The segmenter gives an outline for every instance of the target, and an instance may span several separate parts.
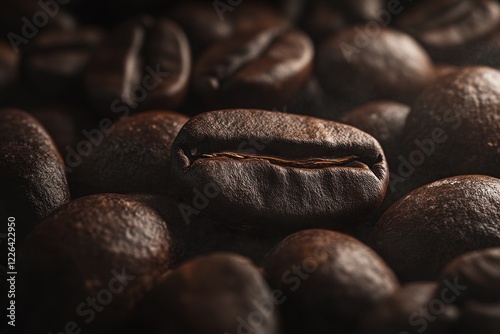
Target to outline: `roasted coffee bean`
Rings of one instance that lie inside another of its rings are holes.
[[[164,111],[150,111],[131,116],[118,121],[114,125],[109,124],[104,133],[96,128],[89,132],[89,144],[92,148],[90,155],[82,161],[82,157],[77,160],[68,163],[69,168],[74,168],[71,172],[70,177],[72,192],[76,196],[108,192],[120,193],[135,192],[167,193],[170,189],[170,149],[175,137],[188,118],[180,114]]]
[[[3,102],[10,94],[12,90],[14,84],[17,78],[18,57],[12,48],[8,44],[0,43],[0,102]]]
[[[16,241],[20,245],[25,236],[39,221],[47,216],[56,209],[70,200],[69,190],[64,171],[62,160],[52,140],[39,122],[31,116],[23,111],[11,109],[0,110],[0,217],[15,217],[17,221],[16,228]]]
[[[459,320],[460,313],[459,309],[455,305],[451,305],[444,300],[434,298],[438,287],[436,283],[432,282],[420,282],[416,283],[410,283],[404,286],[393,294],[383,299],[365,316],[360,323],[356,333],[361,334],[417,334],[421,333],[434,334],[439,334],[448,333]],[[449,298],[445,294],[444,299]]]
[[[26,53],[23,60],[23,75],[25,80],[33,87],[35,91],[47,97],[62,99],[73,99],[76,97],[83,99],[83,74],[92,53],[99,43],[103,34],[101,31],[94,28],[80,28],[82,29],[68,31],[62,30],[49,30],[42,33],[26,48]]]
[[[228,253],[215,253],[210,255],[199,257],[183,264],[168,275],[164,281],[156,286],[147,296],[140,310],[146,323],[153,327],[153,333],[169,333],[173,334],[188,333],[204,333],[208,334],[235,333],[273,334],[278,333],[277,309],[282,297],[272,293],[257,268],[246,258]]]
[[[392,173],[398,175],[399,179],[397,186],[400,197],[415,188],[440,179],[457,175],[478,174],[500,177],[500,139],[498,135],[500,131],[500,71],[485,67],[469,67],[457,70],[443,77],[427,88],[414,103],[403,131],[401,156],[397,168],[392,168]]]
[[[281,242],[271,251],[264,266],[265,275],[274,291],[282,291],[284,302],[281,307],[286,332],[291,334],[300,333],[332,333],[350,331],[361,316],[381,299],[394,293],[399,284],[394,274],[379,257],[376,253],[356,239],[340,233],[326,230],[305,230],[292,235]]]
[[[95,126],[94,119],[87,110],[69,105],[49,105],[29,110],[29,113],[37,119],[44,127],[54,141],[63,158],[68,162],[68,157],[74,150],[78,150],[78,145],[82,140],[87,142],[90,131],[86,130]]]
[[[460,329],[457,333],[461,334],[498,334],[500,331],[500,303],[493,304],[476,302],[474,301],[469,301],[463,306],[462,311],[463,314]]]
[[[177,191],[188,204],[192,204],[195,208],[236,228],[253,228],[258,230],[287,232],[314,227],[345,228],[354,224],[363,216],[374,210],[383,199],[388,181],[388,173],[384,155],[377,141],[367,134],[347,125],[310,117],[258,110],[221,110],[202,114],[194,117],[180,131],[172,147],[172,171],[174,180],[177,184]]]
[[[427,48],[434,59],[459,64],[471,64],[469,56],[482,51],[474,47],[474,42],[487,37],[500,27],[500,4],[492,0],[440,0],[438,1],[425,1],[401,17],[397,25],[412,35]]]
[[[389,99],[406,103],[412,102],[425,87],[433,81],[434,74],[432,62],[423,48],[410,36],[398,31],[390,29],[381,29],[378,34],[368,34],[363,31],[364,27],[353,27],[330,37],[321,44],[318,51],[315,73],[326,92],[330,94],[343,96],[359,103],[377,99]]]
[[[471,175],[454,177],[438,181],[415,190],[390,207],[376,224],[368,242],[388,263],[402,281],[429,280],[436,279],[443,267],[454,258],[469,251],[492,247],[500,246],[500,226],[498,222],[500,218],[500,179],[484,176]]]
[[[375,101],[364,105],[343,115],[339,121],[353,126],[361,130],[366,132],[378,140],[384,150],[385,155],[390,165],[397,160],[396,158],[399,153],[399,139],[401,135],[408,115],[410,111],[410,107],[401,103],[390,101]]]
[[[153,209],[126,196],[111,194],[101,194],[78,199],[69,203],[38,225],[27,238],[19,256],[19,274],[18,278],[19,294],[16,301],[18,306],[18,323],[24,333],[58,333],[68,328],[68,322],[75,321],[72,327],[80,329],[84,332],[107,333],[114,327],[127,320],[135,305],[151,287],[158,276],[167,270],[171,259],[169,233],[164,222]]]
[[[141,17],[118,25],[110,34],[108,38],[96,53],[90,64],[86,77],[86,86],[91,102],[102,113],[107,116],[116,117],[126,115],[133,111],[158,109],[162,110],[174,108],[180,105],[186,92],[191,66],[189,44],[183,31],[174,23],[165,19],[154,19],[150,17]]]
[[[237,107],[273,109],[284,105],[291,101],[305,84],[311,71],[313,58],[313,45],[309,38],[301,32],[295,29],[285,29],[281,26],[273,28],[238,34],[217,43],[210,48],[199,58],[194,71],[193,83],[195,92],[208,108],[232,108]]]
[[[500,302],[500,247],[477,251],[465,254],[455,259],[446,266],[441,275],[441,281],[445,280],[452,281],[459,285],[466,287],[466,291],[459,297],[458,301],[469,299],[487,301]]]

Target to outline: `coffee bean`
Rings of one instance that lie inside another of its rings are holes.
[[[37,226],[26,240],[18,259],[19,272],[18,281],[19,291],[16,302],[19,325],[25,333],[53,332],[58,333],[65,330],[68,322],[74,321],[83,332],[104,333],[127,320],[135,305],[152,285],[157,277],[168,269],[169,264],[172,260],[170,252],[170,237],[164,222],[154,210],[126,196],[111,194],[102,194],[78,199],[69,203]]]
[[[108,121],[108,126],[103,130],[94,129],[88,132],[87,149],[90,153],[84,152],[88,157],[75,157],[69,163],[69,167],[74,168],[70,176],[72,192],[77,196],[108,192],[122,193],[135,192],[168,193],[170,186],[170,149],[175,137],[188,118],[180,114],[163,111],[150,111],[131,116],[118,121],[114,124]],[[74,165],[78,160],[82,163]]]
[[[361,130],[366,132],[378,140],[384,150],[386,157],[389,162],[389,165],[393,165],[399,153],[399,139],[402,134],[406,119],[410,111],[410,107],[401,103],[390,101],[375,101],[363,105],[345,114],[341,118],[341,122],[351,125]]]
[[[440,179],[457,175],[480,174],[500,177],[500,142],[498,134],[500,130],[500,109],[498,105],[500,98],[500,71],[485,67],[466,67],[443,77],[427,88],[414,103],[403,131],[401,156],[397,169],[392,170],[404,179],[398,184],[399,197],[415,188]]]
[[[359,334],[400,334],[402,333],[413,334],[425,333],[430,334],[439,334],[448,333],[459,320],[460,313],[459,309],[455,305],[451,305],[440,299],[434,299],[438,285],[434,282],[418,282],[407,284],[393,294],[388,296],[380,301],[372,309],[362,320],[359,325],[357,332]]]
[[[466,287],[466,292],[460,296],[459,301],[470,299],[486,301],[500,302],[500,247],[470,252],[455,259],[448,264],[441,274],[441,281],[447,280]]]
[[[16,241],[20,245],[26,235],[39,221],[47,216],[56,209],[70,200],[70,196],[61,158],[52,140],[40,123],[31,116],[23,111],[12,109],[0,110],[0,185],[0,217],[15,217],[17,221],[16,228]]]
[[[279,27],[238,34],[217,43],[210,48],[199,58],[194,71],[193,83],[195,92],[207,107],[216,109],[238,107],[271,109],[282,106],[291,101],[294,96],[305,84],[311,71],[313,56],[313,47],[309,38],[301,32],[295,29],[290,30]]]
[[[492,304],[484,303],[472,301],[468,301],[462,309],[462,313],[463,313],[461,326],[458,332],[460,334],[496,334],[500,332],[500,303]]]
[[[153,333],[204,333],[208,334],[233,333],[278,334],[277,310],[280,297],[272,293],[257,268],[247,259],[230,253],[215,253],[207,256],[203,256],[187,262],[171,272],[162,283],[157,285],[149,294],[142,306],[141,310],[147,324],[154,328]]]
[[[271,287],[277,291],[282,291],[285,300],[281,308],[286,332],[291,334],[298,333],[323,333],[350,332],[358,319],[381,299],[392,294],[399,286],[394,274],[372,250],[357,240],[341,233],[323,230],[305,230],[292,235],[281,242],[271,251],[264,266],[264,270]]]
[[[332,36],[319,46],[316,65],[315,73],[322,86],[328,94],[343,96],[357,103],[361,103],[377,99],[389,99],[405,103],[412,102],[425,87],[432,82],[434,74],[432,62],[423,48],[411,37],[401,32],[391,29],[380,29],[377,33],[366,31],[362,25],[342,31]]]
[[[438,181],[415,190],[390,207],[376,224],[368,242],[388,263],[402,281],[431,280],[436,279],[445,265],[454,258],[466,252],[500,245],[500,226],[497,222],[500,218],[500,180],[486,176],[471,175],[454,177]]]
[[[83,74],[85,69],[94,49],[96,48],[102,38],[102,31],[92,28],[80,28],[82,29],[68,31],[60,30],[49,30],[42,33],[27,47],[23,62],[23,74],[26,81],[33,87],[35,91],[42,94],[43,96],[61,99],[83,99]]]
[[[500,5],[497,1],[487,0],[441,0],[439,1],[425,1],[401,17],[398,26],[412,35],[427,48],[434,59],[459,64],[472,64],[469,60],[471,54],[481,52],[481,49],[473,48],[474,42],[487,37],[499,28],[500,22]]]
[[[141,17],[121,24],[112,31],[107,39],[96,53],[90,64],[86,77],[86,86],[91,102],[102,114],[115,118],[119,116],[127,115],[132,111],[159,109],[162,110],[174,108],[180,105],[186,92],[191,65],[189,45],[184,33],[175,23],[165,19],[154,19],[150,17]]]
[[[354,224],[362,217],[375,209],[383,199],[388,181],[386,162],[381,148],[374,138],[352,127],[338,123],[304,116],[257,110],[221,110],[202,114],[194,117],[180,131],[172,147],[172,174],[180,195],[197,209],[233,227],[240,228],[244,226],[263,231],[293,232],[305,228],[318,227],[345,228]]]

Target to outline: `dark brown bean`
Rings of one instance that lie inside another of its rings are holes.
[[[465,254],[451,261],[445,268],[441,274],[441,280],[446,280],[453,281],[467,289],[460,297],[458,301],[468,300],[470,299],[491,302],[500,302],[500,247],[472,252]]]
[[[19,256],[19,269],[18,284],[20,293],[17,297],[18,307],[18,322],[24,333],[57,332],[64,331],[68,323],[73,321],[76,328],[94,333],[107,333],[111,329],[127,320],[135,305],[152,286],[156,278],[168,269],[171,258],[169,233],[164,222],[154,210],[126,196],[111,194],[101,194],[76,200],[63,207],[36,227],[26,240]]]
[[[427,88],[414,103],[406,123],[401,140],[402,148],[397,168],[393,168],[391,172],[399,177],[397,188],[400,197],[412,189],[440,179],[457,175],[480,174],[500,177],[500,139],[498,135],[500,131],[500,71],[485,67],[465,67],[441,78]]]
[[[195,67],[193,80],[194,90],[208,108],[232,108],[237,107],[270,109],[280,107],[291,101],[294,96],[305,84],[311,71],[313,58],[313,45],[309,38],[301,32],[294,29],[290,30],[279,27],[237,34],[214,45],[205,52],[199,59]]]
[[[183,264],[169,275],[149,293],[141,309],[147,324],[154,328],[153,333],[163,333],[167,332],[172,334],[191,333],[204,333],[208,334],[235,333],[272,334],[278,333],[277,307],[275,298],[257,268],[247,259],[230,253],[215,253],[210,255],[199,257]]]
[[[376,34],[368,35],[365,31],[363,26],[347,29],[325,40],[318,50],[315,74],[325,91],[330,94],[343,96],[358,103],[379,99],[389,99],[405,103],[412,102],[425,87],[433,81],[434,75],[432,62],[423,48],[410,36],[392,29],[382,29]]]
[[[358,319],[381,299],[394,293],[399,284],[394,274],[379,257],[375,252],[357,240],[341,233],[323,230],[307,230],[291,235],[277,245],[270,253],[264,267],[265,275],[274,291],[281,291],[286,299],[281,307],[286,332],[290,334],[301,333],[321,334],[341,332],[350,332]]]
[[[165,19],[154,19],[150,17],[141,17],[121,24],[114,29],[98,51],[91,62],[86,77],[86,86],[91,102],[103,115],[116,117],[129,114],[131,110],[173,109],[181,104],[187,88],[191,65],[189,46],[187,39],[182,30],[174,23]]]
[[[73,169],[70,178],[72,191],[75,196],[80,196],[97,193],[112,192],[118,193],[135,192],[169,193],[170,188],[170,149],[175,137],[188,118],[178,113],[163,111],[150,111],[131,116],[118,121],[109,127],[105,134],[94,129],[92,152],[79,164],[69,166]]]
[[[28,114],[22,111],[13,109],[0,110],[0,217],[15,217],[18,222],[16,226],[17,243],[20,244],[29,231],[42,219],[46,217],[56,209],[70,200],[69,190],[61,158],[52,140],[38,121]]]
[[[439,0],[437,1],[425,1],[401,17],[398,26],[414,36],[419,42],[423,44],[436,60],[450,62],[457,64],[474,64],[470,59],[476,53],[481,53],[481,44],[474,44],[479,40],[486,38],[499,28],[500,22],[500,5],[497,1],[487,0]]]
[[[388,181],[388,175],[384,155],[377,141],[367,134],[352,127],[338,123],[304,116],[257,110],[221,110],[202,114],[194,117],[181,130],[172,147],[172,173],[178,192],[194,211],[201,211],[235,228],[252,228],[263,231],[293,232],[305,228],[345,228],[356,224],[359,219],[375,209],[383,199]]]
[[[403,281],[428,280],[436,279],[445,265],[454,258],[466,252],[491,247],[500,246],[500,226],[498,222],[500,218],[500,179],[485,176],[472,175],[453,177],[435,182],[417,189],[407,195],[388,209],[376,224],[368,242],[388,263]]]

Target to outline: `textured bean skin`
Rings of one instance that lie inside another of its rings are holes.
[[[0,110],[0,213],[1,217],[14,217],[19,221],[16,228],[17,236],[17,242],[21,243],[30,230],[42,219],[46,217],[56,209],[70,200],[70,195],[62,160],[52,140],[38,121],[25,112],[14,109]]]
[[[188,118],[178,113],[165,111],[151,111],[134,115],[116,122],[112,127],[112,132],[102,140],[102,143],[93,150],[92,154],[76,167],[71,175],[71,185],[73,193],[77,196],[107,192],[115,192],[119,193],[136,192],[168,193],[171,185],[170,178],[170,149],[175,137]]]
[[[491,247],[500,246],[500,226],[497,222],[500,218],[500,180],[487,176],[472,175],[453,177],[435,182],[417,189],[404,197],[388,209],[376,224],[368,242],[388,263],[402,281],[431,280],[436,279],[445,265],[454,258],[466,252]]]
[[[340,228],[355,224],[359,218],[375,209],[383,199],[388,179],[386,162],[378,142],[368,135],[354,128],[339,123],[303,116],[257,110],[222,110],[199,115],[191,119],[179,133],[172,147],[172,173],[176,189],[188,204],[198,205],[198,191],[211,193],[208,204],[198,209],[236,228],[250,228],[266,231],[296,231],[303,228],[324,227]]]
[[[500,177],[500,143],[498,134],[500,129],[500,71],[485,67],[465,67],[446,75],[427,88],[414,103],[404,128],[401,140],[401,155],[408,163],[401,162],[392,172],[404,177],[404,182],[398,185],[399,197],[411,190],[437,180],[457,175],[478,174]]]
[[[71,202],[38,225],[29,236],[20,254],[19,264],[21,274],[18,282],[21,292],[19,296],[19,321],[25,333],[56,332],[61,330],[69,320],[76,319],[83,330],[91,330],[96,333],[103,333],[125,321],[136,304],[160,274],[167,270],[170,262],[170,235],[164,222],[154,210],[124,195],[100,194],[79,199]],[[84,321],[89,319],[87,307],[80,307],[80,303],[86,303],[87,298],[95,298],[102,289],[114,290],[112,301],[91,321]],[[75,319],[75,310],[79,310],[84,315]],[[120,281],[116,279],[116,273],[124,275]]]
[[[281,242],[270,252],[264,266],[264,270],[271,287],[283,292],[287,300],[281,305],[287,333],[328,333],[351,330],[358,318],[379,300],[393,293],[399,285],[394,274],[375,252],[354,238],[337,232],[322,230],[305,230],[292,235]]]

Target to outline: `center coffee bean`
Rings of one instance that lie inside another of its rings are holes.
[[[373,137],[352,127],[338,123],[304,116],[257,110],[223,110],[201,114],[188,121],[177,137],[172,147],[172,173],[179,192],[187,203],[192,204],[197,209],[239,228],[246,224],[230,222],[234,220],[250,222],[251,227],[264,230],[296,231],[303,228],[316,227],[340,228],[355,224],[360,218],[374,210],[384,198],[388,180],[387,165],[380,145]]]

